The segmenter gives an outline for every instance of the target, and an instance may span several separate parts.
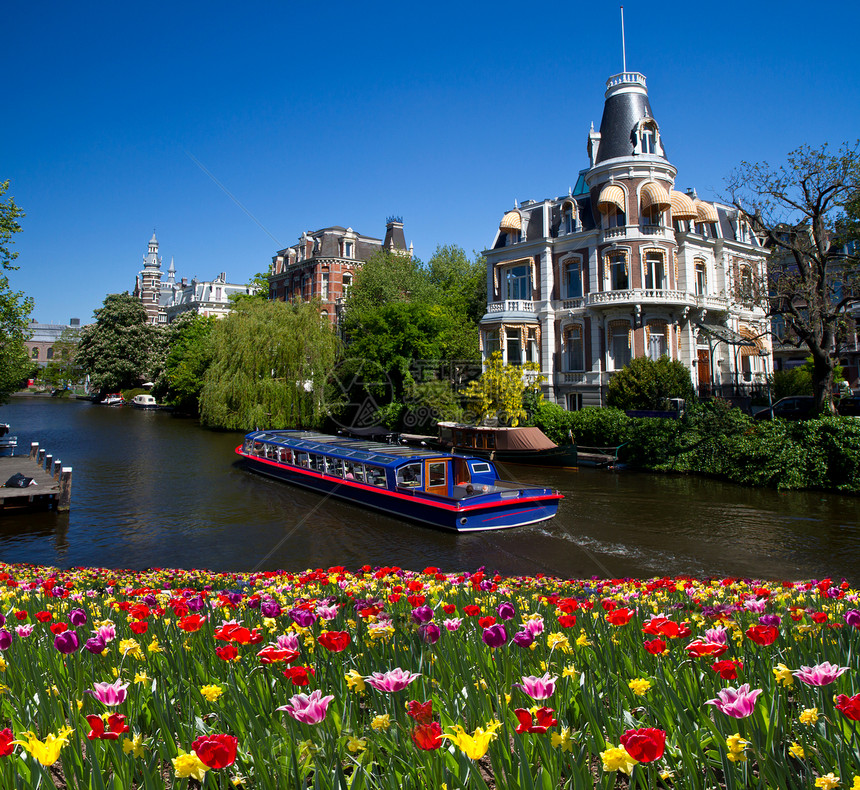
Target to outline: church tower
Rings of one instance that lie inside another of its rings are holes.
[[[162,260],[158,255],[159,246],[154,229],[153,235],[149,242],[147,254],[143,256],[143,268],[137,276],[133,295],[140,300],[147,314],[148,323],[156,324],[158,320],[162,276],[161,267]]]

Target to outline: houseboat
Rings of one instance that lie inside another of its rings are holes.
[[[272,478],[289,482],[397,516],[458,532],[469,532],[517,527],[548,520],[556,515],[562,495],[552,489],[527,487],[500,479],[494,464],[486,459],[322,434],[309,431],[267,430],[250,433],[235,451],[249,469]]]
[[[134,408],[141,409],[153,410],[158,408],[155,398],[150,394],[137,394],[132,400],[132,405]]]
[[[451,422],[438,422],[439,444],[443,449],[449,449],[507,463],[562,468],[575,468],[578,464],[577,446],[573,444],[556,445],[537,427],[516,427],[469,425]]]

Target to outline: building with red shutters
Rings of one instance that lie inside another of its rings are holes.
[[[491,248],[484,253],[488,262],[488,306],[481,322],[481,340],[484,359],[499,350],[507,363],[537,362],[545,378],[544,397],[571,409],[604,404],[608,378],[635,357],[666,355],[690,368],[694,385],[734,394],[761,383],[772,369],[769,324],[758,293],[766,279],[766,251],[731,206],[699,200],[694,190],[679,191],[674,187],[677,172],[668,157],[661,130],[652,113],[644,75],[626,71],[607,80],[603,116],[598,132],[592,127],[587,137],[588,167],[579,172],[576,187],[563,197],[525,201],[504,213]]]

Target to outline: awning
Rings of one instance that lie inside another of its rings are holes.
[[[606,214],[614,207],[625,213],[625,194],[622,188],[613,184],[607,184],[601,191],[598,201],[598,209],[601,213]]]
[[[660,210],[664,210],[670,207],[671,203],[669,195],[666,189],[661,185],[651,180],[643,185],[641,191],[641,203],[643,208],[648,208],[652,206],[657,206]]]
[[[697,200],[696,200],[694,204],[697,210],[697,221],[704,223],[719,223],[719,218],[715,206],[712,204]]]
[[[511,231],[519,232],[522,228],[522,219],[518,211],[513,210],[506,213],[500,223],[499,229],[506,232]]]
[[[709,335],[719,341],[732,345],[747,347],[751,346],[755,348],[755,343],[738,332],[725,325],[720,325],[701,323],[697,322],[696,326]]]
[[[670,192],[672,214],[673,220],[692,220],[697,219],[698,213],[693,201],[689,196],[683,193],[674,190]]]
[[[739,330],[740,335],[748,342],[753,345],[745,345],[740,348],[740,356],[756,356],[764,347],[759,336],[758,336],[748,328],[741,326]]]

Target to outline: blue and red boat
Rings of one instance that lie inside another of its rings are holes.
[[[308,431],[265,430],[249,433],[235,452],[252,471],[404,518],[459,532],[469,532],[517,527],[549,520],[556,515],[562,495],[553,489],[528,487],[500,479],[493,462],[483,458],[430,451]]]

